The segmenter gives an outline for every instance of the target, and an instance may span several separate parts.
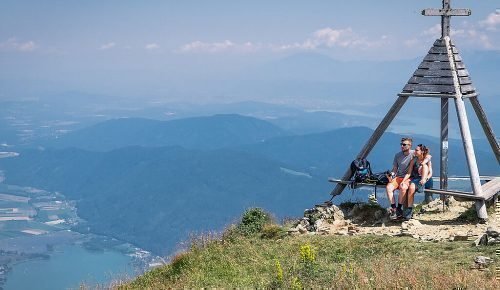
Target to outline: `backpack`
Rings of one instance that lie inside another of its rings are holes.
[[[353,160],[351,164],[351,169],[352,175],[351,180],[353,184],[358,183],[365,182],[370,177],[372,173],[371,171],[370,162],[364,158],[358,158],[354,160]]]
[[[378,185],[387,185],[389,182],[389,178],[390,172],[388,171],[383,171],[385,172],[376,173],[372,173],[366,181],[368,183],[372,183]]]

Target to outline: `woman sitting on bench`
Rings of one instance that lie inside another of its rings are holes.
[[[408,192],[408,207],[404,215],[405,219],[411,219],[413,215],[413,210],[414,196],[415,192],[423,192],[424,188],[428,189],[433,187],[432,174],[432,165],[431,160],[432,156],[429,154],[429,150],[424,144],[420,144],[415,147],[414,153],[414,157],[410,163],[409,169],[409,173],[411,180]],[[428,198],[426,195],[426,201]]]

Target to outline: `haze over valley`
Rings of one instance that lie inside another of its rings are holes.
[[[259,207],[273,213],[278,221],[302,216],[305,209],[328,200],[333,186],[328,177],[340,178],[389,109],[440,33],[438,17],[421,17],[421,8],[437,6],[441,1],[408,1],[395,7],[393,1],[321,1],[313,3],[290,1],[239,3],[233,1],[132,3],[134,1],[72,2],[6,1],[0,5],[0,186],[0,289],[34,287],[29,282],[89,258],[102,268],[92,267],[91,262],[60,277],[50,278],[61,283],[43,285],[47,290],[78,286],[84,272],[94,276],[88,284],[109,283],[106,271],[132,276],[162,264],[189,244],[189,240],[202,234],[222,232],[251,207]],[[456,6],[470,6],[474,12],[469,18],[453,20],[452,37],[479,94],[478,98],[494,131],[499,133],[500,115],[500,13],[491,1],[457,1]],[[389,170],[402,136],[412,136],[415,144],[423,143],[431,149],[435,173],[439,172],[440,100],[436,98],[410,98],[368,157],[375,172]],[[465,100],[480,175],[499,176],[500,168],[469,101]],[[456,177],[469,174],[454,105],[449,103],[449,174]],[[371,190],[346,191],[333,202],[366,200]]]

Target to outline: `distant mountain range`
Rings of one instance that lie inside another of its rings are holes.
[[[281,217],[301,215],[303,209],[328,199],[332,185],[327,183],[327,176],[340,177],[373,131],[364,127],[344,128],[316,134],[285,136],[287,132],[261,120],[233,115],[162,122],[140,119],[122,119],[110,121],[68,134],[68,139],[57,140],[57,147],[67,146],[74,148],[25,150],[18,157],[0,159],[0,169],[6,173],[6,183],[32,186],[50,190],[56,190],[77,201],[78,213],[89,222],[79,230],[90,227],[92,231],[111,235],[163,254],[171,251],[173,246],[191,232],[224,227],[248,206],[260,206],[272,211]],[[394,154],[399,150],[400,135],[386,132],[369,157],[375,171],[383,171],[390,168]],[[452,140],[450,144],[450,174],[465,174],[467,167],[460,142]],[[492,153],[478,148],[476,152],[481,175],[499,175],[499,167]],[[435,160],[434,171],[438,172],[438,139],[425,136],[415,136],[415,144],[424,143],[430,147]],[[351,198],[347,193],[335,199],[338,202]],[[91,148],[96,151],[83,150],[74,147]],[[163,147],[167,143],[174,146]]]
[[[18,158],[0,159],[0,166],[7,176],[6,182],[10,184],[23,184],[61,192],[71,199],[78,200],[78,214],[89,222],[80,226],[79,230],[87,229],[128,241],[160,254],[170,253],[178,242],[189,237],[190,233],[219,229],[235,220],[245,208],[256,206],[268,209],[281,217],[301,215],[304,209],[327,198],[330,185],[326,180],[295,171],[287,165],[253,154],[227,150],[201,151],[172,147],[147,148],[141,147],[129,147],[108,152],[92,152],[74,149],[23,151]]]
[[[197,117],[168,121],[160,121],[147,119],[131,118],[114,119],[80,130],[63,135],[61,137],[44,142],[46,146],[58,148],[76,147],[83,149],[98,151],[106,151],[129,146],[140,146],[153,147],[179,145],[185,148],[209,150],[231,146],[260,142],[269,138],[290,135],[284,130],[267,122],[254,118],[237,115],[216,115],[209,117]]]

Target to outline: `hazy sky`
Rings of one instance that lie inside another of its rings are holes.
[[[6,87],[23,84],[40,88],[59,86],[70,89],[107,93],[121,93],[112,86],[134,83],[136,87],[151,85],[150,79],[157,81],[173,79],[203,78],[304,52],[317,52],[342,60],[388,60],[409,59],[424,55],[435,39],[440,37],[440,17],[424,17],[419,12],[424,8],[441,7],[441,0],[422,0],[332,1],[258,0],[246,1],[226,0],[196,1],[141,1],[121,0],[110,1],[0,0],[0,82]],[[452,17],[452,37],[461,50],[500,50],[500,0],[452,0],[452,8],[472,8],[472,17]]]

